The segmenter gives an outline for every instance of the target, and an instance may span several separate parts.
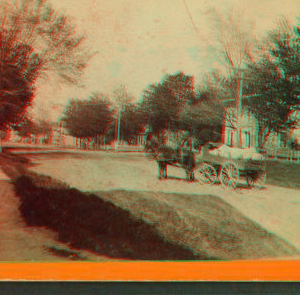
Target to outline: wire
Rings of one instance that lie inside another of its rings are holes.
[[[196,27],[191,14],[188,8],[187,4],[185,0],[183,0],[183,2],[185,6],[185,8],[192,24],[194,29],[197,33],[198,35],[199,33],[199,32],[197,28],[198,27]]]

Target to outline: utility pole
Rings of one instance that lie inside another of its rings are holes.
[[[121,112],[120,108],[119,107],[118,116],[118,130],[117,141],[119,144],[120,136],[120,126]]]
[[[236,135],[237,147],[241,148],[240,139],[240,121],[242,105],[242,101],[243,81],[243,71],[240,71],[240,73],[238,79],[237,89],[236,108],[237,115],[236,122]]]
[[[115,130],[115,150],[119,149],[118,148],[120,137],[120,126],[121,114],[121,110],[119,106],[118,113],[118,118],[116,119]]]

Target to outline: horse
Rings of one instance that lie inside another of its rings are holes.
[[[194,180],[194,175],[193,171],[195,167],[195,156],[193,152],[187,146],[183,148],[183,144],[187,142],[183,139],[183,143],[176,148],[175,149],[169,146],[167,146],[163,139],[159,140],[152,135],[146,136],[144,151],[147,153],[151,153],[152,157],[157,161],[158,167],[158,179],[167,179],[167,165],[174,165],[178,164],[185,169],[186,174],[186,178],[189,182]]]

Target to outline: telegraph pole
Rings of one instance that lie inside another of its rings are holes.
[[[119,149],[118,148],[120,137],[120,126],[121,114],[121,110],[119,106],[118,113],[118,118],[116,119],[115,130],[115,150]]]
[[[240,71],[240,73],[238,79],[237,89],[236,108],[237,117],[236,122],[236,133],[237,147],[241,148],[240,139],[240,120],[241,114],[242,104],[243,80],[243,71]]]
[[[118,116],[118,128],[117,141],[119,144],[120,134],[120,126],[121,112],[120,108],[119,107]]]

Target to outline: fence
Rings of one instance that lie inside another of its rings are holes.
[[[139,152],[143,151],[143,146],[139,145],[127,145],[123,144],[125,145],[115,145],[114,149],[115,151],[132,152]]]
[[[273,161],[280,160],[284,161],[295,162],[300,163],[300,151],[296,150],[288,149],[275,149],[267,148],[269,149],[264,149],[260,150],[261,153],[265,155],[265,157],[269,159],[270,160],[275,160]]]

